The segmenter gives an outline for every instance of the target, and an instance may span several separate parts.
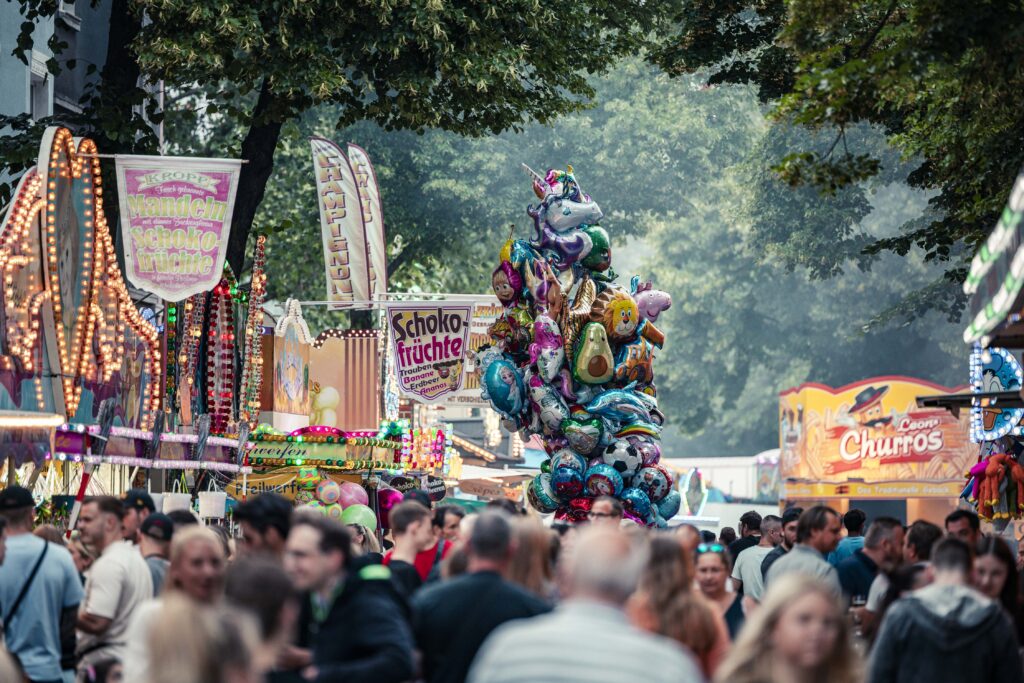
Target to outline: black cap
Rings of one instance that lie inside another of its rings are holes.
[[[159,541],[170,541],[173,535],[174,529],[174,523],[170,517],[161,513],[152,513],[143,520],[140,526],[141,533]]]
[[[156,510],[155,504],[150,494],[146,491],[142,489],[128,489],[121,497],[125,509],[135,509],[140,510],[145,509],[152,513]]]
[[[244,502],[236,507],[233,516],[236,522],[247,522],[262,534],[270,528],[276,529],[282,538],[287,537],[291,526],[291,519],[294,509],[292,502],[278,494],[267,492],[259,495]]]
[[[17,486],[10,486],[0,491],[0,510],[7,511],[35,507],[35,502],[29,489]]]
[[[413,501],[419,503],[428,509],[431,509],[432,503],[431,499],[427,492],[420,489],[413,489],[406,492],[403,497],[403,501]]]

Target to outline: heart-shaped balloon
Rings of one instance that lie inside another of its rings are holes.
[[[580,419],[576,417],[572,417],[562,422],[561,429],[571,448],[580,454],[587,455],[594,451],[599,445],[603,430],[601,421],[597,418],[585,419]]]

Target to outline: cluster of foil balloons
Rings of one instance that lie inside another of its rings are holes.
[[[527,438],[540,434],[550,457],[527,491],[530,505],[563,521],[584,521],[596,496],[619,497],[628,517],[640,524],[662,526],[679,511],[680,497],[668,469],[661,464],[660,432],[665,418],[658,408],[653,370],[654,350],[664,346],[664,334],[654,325],[659,315],[671,306],[671,296],[633,277],[628,288],[618,285],[612,266],[611,239],[599,222],[604,215],[596,202],[583,192],[571,166],[564,170],[551,169],[543,176],[525,167],[540,203],[527,207],[534,226],[531,240],[509,239],[501,250],[499,264],[492,274],[492,288],[504,307],[503,315],[488,329],[492,344],[477,352],[483,398],[497,411],[510,431],[519,431]]]

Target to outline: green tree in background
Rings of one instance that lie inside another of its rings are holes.
[[[532,121],[546,122],[584,107],[593,94],[586,75],[606,71],[619,59],[649,45],[676,10],[675,0],[628,0],[575,3],[569,12],[559,5],[528,0],[503,0],[485,3],[420,0],[398,3],[382,0],[224,3],[217,0],[115,0],[111,10],[111,55],[95,90],[100,98],[84,100],[79,133],[100,135],[104,130],[126,132],[117,148],[103,151],[155,151],[152,135],[134,145],[141,97],[151,110],[156,96],[137,87],[139,77],[151,83],[162,81],[173,92],[202,87],[206,114],[222,113],[245,131],[230,146],[231,155],[248,160],[241,171],[228,248],[228,262],[237,273],[242,271],[247,242],[273,170],[274,158],[284,127],[318,105],[332,104],[338,127],[371,120],[387,130],[442,129],[469,136],[518,129]],[[32,21],[56,15],[58,3],[47,0],[19,0],[25,21],[16,51],[23,59],[32,46]],[[22,160],[39,132],[28,120],[3,118],[0,127],[16,124],[21,136],[8,136],[2,151]],[[118,72],[117,92],[107,93],[107,73]],[[55,73],[62,65],[54,58],[50,67]]]
[[[673,294],[675,304],[658,321],[670,337],[656,364],[659,397],[672,425],[664,445],[669,455],[752,453],[777,443],[777,393],[807,380],[839,385],[878,374],[903,374],[958,385],[964,362],[956,328],[930,313],[908,328],[872,324],[877,313],[938,276],[938,269],[913,256],[878,255],[864,261],[867,272],[826,261],[788,262],[765,233],[798,228],[806,240],[825,240],[855,256],[863,243],[889,235],[927,210],[927,196],[903,183],[906,168],[893,161],[894,170],[870,184],[858,182],[824,198],[812,187],[790,188],[762,163],[787,145],[812,144],[809,133],[766,121],[752,89],[738,86],[704,87],[697,78],[670,78],[637,58],[626,60],[605,76],[592,79],[596,106],[548,125],[530,125],[521,132],[471,140],[437,130],[421,135],[384,131],[369,122],[334,131],[331,111],[311,113],[283,136],[268,196],[256,219],[257,229],[273,231],[267,246],[272,296],[323,299],[323,259],[307,135],[319,134],[359,144],[371,153],[381,182],[390,247],[392,290],[489,292],[489,273],[512,222],[519,238],[530,235],[524,206],[535,199],[519,166],[522,161],[539,170],[572,162],[583,186],[604,208],[621,283],[635,272]],[[894,158],[882,135],[865,127],[854,130],[857,143]],[[309,308],[306,315],[315,328],[342,323],[343,315]]]
[[[928,193],[929,212],[912,218],[899,230],[863,243],[845,242],[865,257],[888,250],[903,257],[918,247],[929,261],[943,263],[945,269],[913,293],[893,303],[886,316],[911,318],[933,307],[956,319],[964,302],[959,290],[968,260],[995,223],[1024,157],[1019,141],[1024,133],[1024,112],[1019,105],[1024,73],[1020,44],[1024,31],[1024,8],[1017,3],[970,3],[957,0],[866,0],[844,3],[773,0],[751,3],[716,0],[694,0],[676,17],[680,32],[655,58],[671,74],[703,74],[710,83],[752,83],[764,101],[773,103],[773,117],[821,132],[798,147],[789,147],[764,160],[790,185],[810,184],[828,193],[893,170],[876,148],[864,147],[853,139],[858,122],[881,126],[888,140],[912,166],[906,182]],[[799,227],[791,232],[764,232],[757,239],[779,246],[778,253],[789,263],[817,262],[826,273],[848,259],[848,249],[836,249],[829,239],[809,240]]]

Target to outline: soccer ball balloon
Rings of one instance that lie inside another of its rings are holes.
[[[636,448],[624,439],[617,439],[607,447],[602,456],[603,462],[612,467],[625,479],[634,476],[642,465],[642,457]]]

